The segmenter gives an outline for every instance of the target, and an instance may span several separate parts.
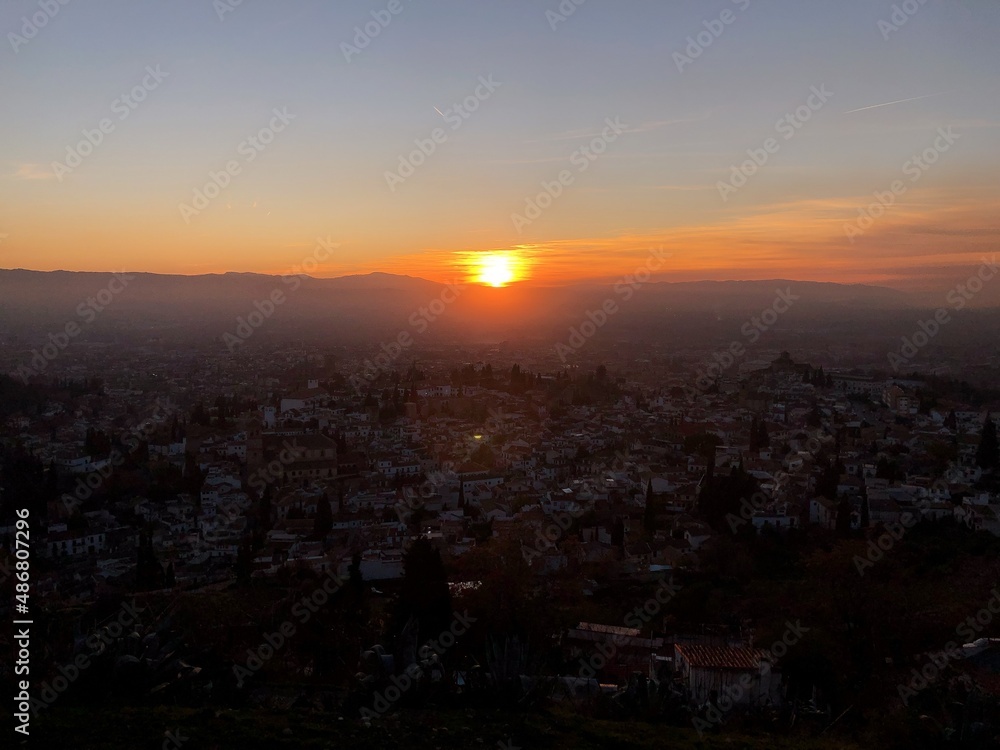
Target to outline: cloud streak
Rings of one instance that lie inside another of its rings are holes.
[[[946,91],[899,100],[863,107],[846,112],[843,114],[850,114],[858,112],[890,106],[903,103],[921,100],[946,94],[951,92]]]

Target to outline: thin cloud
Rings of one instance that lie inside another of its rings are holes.
[[[41,165],[33,163],[27,163],[21,165],[14,174],[15,178],[27,180],[42,180],[53,179],[57,176],[45,167]]]
[[[692,192],[696,192],[713,190],[717,190],[717,186],[708,184],[702,185],[658,185],[636,186],[636,189],[643,190],[666,191]]]
[[[651,132],[666,127],[677,124],[697,122],[705,120],[707,116],[693,118],[680,118],[665,120],[648,121],[636,125],[632,125],[626,122],[624,132],[629,133],[636,133]],[[562,132],[538,139],[534,139],[525,142],[534,143],[573,140],[578,140],[598,137],[604,132],[604,126],[596,128],[585,128]]]

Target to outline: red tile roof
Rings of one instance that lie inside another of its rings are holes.
[[[678,644],[674,647],[692,667],[718,669],[750,670],[757,671],[761,660],[770,658],[769,652],[765,650],[739,647],[722,647],[686,644],[682,645]]]

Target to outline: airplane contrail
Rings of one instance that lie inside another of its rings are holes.
[[[864,107],[846,112],[843,114],[849,114],[862,111],[908,102],[941,95],[950,92],[939,92],[934,94],[926,95],[900,100]]]
[[[443,117],[444,117],[444,114],[435,106],[434,108],[437,113]]]

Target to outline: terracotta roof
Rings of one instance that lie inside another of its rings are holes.
[[[576,629],[583,631],[590,631],[599,633],[637,637],[642,633],[639,629],[617,626],[612,626],[594,623],[584,622],[580,622]]]
[[[314,389],[301,389],[293,392],[286,396],[285,397],[286,400],[302,400],[319,397],[322,398],[330,398],[328,393],[325,389],[319,388]]]
[[[758,670],[760,661],[766,659],[770,659],[770,653],[764,650],[739,647],[722,647],[686,644],[682,645],[677,644],[675,648],[692,667],[715,669]]]

